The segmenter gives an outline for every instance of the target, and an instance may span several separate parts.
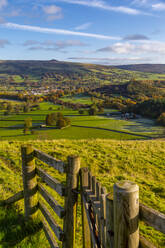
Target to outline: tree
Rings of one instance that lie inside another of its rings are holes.
[[[45,123],[46,121],[46,125],[50,126],[55,125],[59,128],[66,127],[64,126],[70,125],[70,119],[66,117],[65,118],[61,112],[57,112],[59,113],[52,113],[47,115],[46,118]]]
[[[51,126],[52,124],[52,115],[50,114],[49,113],[46,117],[46,121],[45,119],[46,125]]]
[[[9,113],[12,112],[13,108],[13,106],[9,103],[7,106],[7,110]]]
[[[79,112],[79,114],[83,115],[84,114],[84,110],[82,109],[80,109]]]
[[[66,126],[67,126],[67,124],[65,120],[66,119],[62,119],[60,117],[57,121],[56,125],[58,128],[62,128]]]
[[[46,118],[45,123],[46,121],[46,125],[51,126],[52,125],[56,125],[57,118],[58,119],[61,115],[58,113],[51,113],[47,115]],[[62,116],[63,118],[63,115]]]
[[[92,106],[88,111],[89,115],[96,115],[98,111],[98,109],[96,107]]]
[[[165,112],[163,112],[158,118],[157,120],[158,124],[165,126]]]
[[[24,131],[25,135],[27,132],[27,130],[28,132],[30,128],[31,130],[32,124],[32,118],[28,117],[30,118],[25,119],[24,126]]]
[[[28,111],[29,113],[30,109],[29,105],[25,105],[23,108],[23,112],[27,113]]]

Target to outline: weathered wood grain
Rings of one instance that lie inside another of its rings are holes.
[[[93,195],[95,195],[96,198],[96,177],[94,176],[92,176],[92,189]]]
[[[81,168],[80,171],[80,179],[81,195],[81,203],[82,219],[82,226],[83,242],[83,248],[87,248],[91,247],[91,239],[89,226],[84,204],[83,201],[83,191],[89,187],[89,173],[88,168]]]
[[[42,220],[43,228],[44,232],[47,239],[49,243],[51,248],[59,248],[58,244],[57,243],[53,234],[52,234],[46,221],[44,219]]]
[[[65,196],[65,189],[64,185],[63,185],[56,179],[51,176],[43,170],[40,168],[36,168],[36,172],[39,177],[53,189],[61,196]]]
[[[90,170],[88,173],[88,189],[91,190],[92,190],[92,176]]]
[[[114,185],[114,247],[117,248],[138,248],[139,246],[139,227],[138,223],[139,217],[139,188],[135,183],[128,181],[120,181]]]
[[[2,202],[2,205],[5,205],[14,203],[24,198],[24,191],[19,191],[19,192],[12,196]]]
[[[75,248],[75,244],[76,224],[77,210],[78,196],[77,192],[78,190],[79,178],[80,162],[80,158],[75,156],[71,156],[69,157],[68,158],[68,165],[66,169],[66,174],[67,172],[66,179],[66,185],[67,185],[65,201],[65,209],[64,224],[64,228],[63,228],[66,235],[64,240],[63,243],[63,248]]]
[[[92,191],[87,189],[84,189],[83,194],[87,202],[91,204],[93,208],[95,213],[100,217],[100,208],[101,204],[100,206],[100,201],[97,201],[96,199],[96,195],[94,195]]]
[[[61,207],[58,203],[48,192],[39,182],[38,184],[38,190],[39,192],[42,196],[47,202],[58,216],[61,218],[65,217],[64,216],[65,212],[63,208],[64,207]]]
[[[65,165],[63,161],[58,160],[51,156],[47,154],[36,149],[35,148],[34,153],[35,157],[42,161],[43,162],[51,166],[57,170],[61,173],[64,173],[65,171]]]
[[[106,222],[105,224],[106,216],[106,190],[105,188],[101,188],[100,203],[100,217],[101,233],[101,240],[102,248],[105,248],[106,246]]]
[[[86,213],[87,219],[88,219],[88,223],[90,231],[92,242],[92,248],[98,248],[97,240],[96,239],[93,228],[90,218],[89,213],[89,205],[86,201],[85,197],[83,195],[82,197]]]
[[[114,212],[112,196],[111,194],[107,194],[106,197],[106,218],[105,222],[106,228],[106,248],[114,248]]]
[[[101,191],[101,185],[100,183],[96,181],[96,198],[100,205],[100,206],[97,210],[98,214],[96,214],[96,224],[98,232],[98,237],[100,244],[101,242],[101,205],[100,201]]]
[[[154,227],[157,230],[165,234],[165,215],[157,211],[146,206],[142,204],[140,204],[140,219],[150,226]]]
[[[39,208],[45,218],[52,229],[54,233],[60,242],[61,241],[62,241],[64,237],[64,234],[62,230],[56,222],[47,208],[44,203],[40,200],[39,203]]]
[[[36,215],[36,213],[38,206],[37,187],[37,182],[35,168],[34,154],[34,150],[32,146],[30,145],[26,145],[28,146],[23,146],[21,147],[22,159],[22,175],[23,179],[24,195],[25,216],[26,219],[34,219]]]
[[[139,248],[158,248],[155,246],[143,237],[141,235],[140,238]]]

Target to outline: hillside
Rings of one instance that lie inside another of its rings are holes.
[[[149,73],[145,73],[139,69],[139,72],[135,72],[132,70],[137,68],[131,67],[129,72],[127,67],[121,67],[107,66],[91,64],[73,63],[54,60],[45,61],[29,60],[0,60],[0,80],[6,77],[15,75],[15,76],[19,75],[21,77],[19,80],[23,82],[25,78],[40,80],[44,78],[54,78],[57,82],[65,79],[78,80],[86,80],[95,81],[100,80],[98,81],[107,83],[112,81],[116,82],[120,82],[129,80],[133,78],[140,79],[159,79],[160,75]],[[151,69],[145,72],[153,72],[155,71]],[[161,79],[165,79],[165,78],[162,74]],[[160,65],[157,65],[158,70]],[[18,81],[18,77],[15,81],[18,82]],[[143,68],[142,64],[140,68]],[[160,67],[161,72],[163,72]],[[144,70],[145,71],[145,65]]]
[[[134,98],[134,100],[136,96],[143,96],[152,97],[157,96],[162,97],[160,96],[165,96],[165,93],[164,82],[161,82],[161,83],[157,81],[157,82],[152,81],[152,82],[143,81],[139,81],[133,80],[134,81],[129,81],[128,83],[116,85],[114,84],[109,85],[105,85],[101,87],[96,89],[96,91],[102,93],[106,95],[114,94],[118,94],[122,96]]]
[[[133,71],[145,72],[150,73],[157,73],[164,74],[165,72],[165,64],[134,64],[130,65],[123,65],[115,66],[115,68],[126,70]]]
[[[165,213],[165,188],[164,181],[165,173],[164,168],[165,164],[164,160],[165,152],[165,144],[164,140],[146,141],[124,141],[102,140],[96,139],[98,140],[85,140],[73,141],[69,140],[51,141],[39,142],[41,141],[35,141],[35,146],[37,148],[59,159],[66,161],[68,155],[72,154],[79,155],[81,154],[81,167],[88,167],[92,173],[100,181],[102,185],[106,187],[109,192],[112,192],[112,186],[116,181],[128,179],[129,180],[134,181],[140,186],[140,201],[147,205],[164,213]],[[4,245],[3,247],[29,247],[43,248],[47,247],[46,239],[41,231],[34,235],[35,229],[29,236],[29,230],[26,226],[26,233],[20,233],[20,220],[17,224],[17,218],[22,216],[23,212],[23,200],[17,206],[17,211],[6,208],[0,216],[0,221],[2,229],[0,227],[0,244]],[[0,200],[8,197],[22,189],[20,146],[26,142],[6,142],[8,141],[0,143],[0,160],[1,164],[0,171]],[[151,228],[147,227],[142,224],[140,230],[142,234],[153,242],[159,248],[163,248],[165,243],[165,237]],[[80,247],[80,219],[78,219],[77,244],[76,248]],[[54,170],[50,169],[44,165],[45,169],[55,176]],[[9,223],[15,228],[15,233],[11,227],[10,229]],[[3,218],[8,218],[6,223]],[[34,143],[29,141],[28,143],[34,144]]]

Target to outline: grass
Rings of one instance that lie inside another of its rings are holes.
[[[37,148],[53,156],[66,162],[69,155],[73,154],[81,156],[81,167],[88,167],[88,168],[101,184],[106,187],[108,192],[112,192],[114,183],[121,180],[130,180],[136,182],[140,188],[140,202],[161,212],[165,214],[165,183],[164,185],[165,171],[164,169],[165,163],[164,159],[165,155],[165,144],[164,140],[140,141],[127,141],[105,140],[95,139],[97,140],[69,140],[47,141],[43,142],[35,141],[35,146],[33,141],[27,142],[32,144]],[[0,143],[0,161],[4,164],[0,168],[0,185],[1,189],[0,198],[6,198],[15,193],[22,188],[21,169],[20,146],[26,142],[9,142],[5,141]],[[165,244],[165,237],[161,234],[150,227],[147,227],[141,222],[140,231],[146,238],[150,240],[159,248],[163,248]],[[47,247],[41,230],[34,235],[28,234],[29,236],[24,238],[18,246],[7,246],[10,247],[31,247],[31,242],[34,247],[39,247],[36,237],[40,238],[38,242],[42,241],[40,247]],[[55,173],[54,169],[49,167],[44,164],[42,167],[52,175],[60,180],[65,181],[65,179],[59,174]],[[81,239],[80,229],[81,225],[81,221],[78,217],[77,246],[75,247],[81,247],[80,243]],[[16,217],[18,213],[23,214],[22,208],[24,204],[20,201],[17,206]],[[4,236],[2,228],[0,230],[0,244],[2,244],[2,240]],[[4,215],[0,215],[0,224],[2,219],[4,219]],[[17,219],[14,224],[17,225],[19,221]],[[11,229],[6,227],[6,232]],[[63,205],[63,201],[58,201]],[[21,233],[17,235],[22,237]],[[5,211],[10,211],[9,209]]]
[[[38,248],[40,247],[44,248],[47,243],[46,239],[42,230],[41,229],[40,221],[37,220],[35,223],[25,222],[23,211],[23,202],[21,199],[17,204],[8,206],[0,206],[0,248],[19,247],[23,247],[30,248],[34,247]],[[3,153],[1,148],[0,155],[0,164],[1,162],[0,171],[0,201],[7,198],[22,189],[21,169],[19,164],[19,167],[15,167],[15,161],[13,162],[11,158],[6,158]],[[2,144],[2,147],[5,148]],[[18,159],[20,162],[19,158]],[[43,244],[44,241],[44,246]]]
[[[133,139],[137,139],[141,138],[135,135],[137,134],[144,135],[153,137],[157,137],[162,135],[165,129],[161,127],[154,124],[154,121],[147,119],[142,118],[128,121],[120,119],[120,117],[93,116],[83,115],[79,115],[78,111],[73,110],[66,108],[61,110],[61,106],[46,102],[42,102],[44,103],[40,103],[40,109],[26,113],[15,114],[11,114],[8,116],[4,116],[4,111],[0,110],[0,140],[16,140],[47,139],[92,139],[97,138],[106,139],[127,140]],[[35,129],[36,126],[45,123],[45,119],[47,114],[54,112],[59,112],[60,110],[65,116],[69,116],[72,125],[83,126],[79,127],[72,126],[63,130],[59,130],[52,127],[52,128]],[[24,120],[29,117],[32,118],[33,126],[35,130],[35,134],[31,135],[30,132],[27,136],[23,134]],[[110,131],[104,129],[116,130],[129,133],[131,134],[118,133]],[[115,112],[114,110],[105,110],[105,113],[110,112]],[[93,127],[93,129],[89,128],[86,127]],[[101,128],[100,130],[95,128]]]
[[[63,100],[65,102],[69,102],[82,104],[86,104],[90,105],[94,102],[91,101],[91,97],[87,96],[82,95],[84,94],[78,94],[80,95],[76,95],[72,97],[70,96],[66,96],[59,99]]]

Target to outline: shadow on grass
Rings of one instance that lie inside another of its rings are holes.
[[[34,223],[25,221],[24,216],[18,212],[18,211],[15,206],[11,205],[10,206],[6,206],[0,207],[0,247],[4,248],[15,247],[20,247],[19,244],[22,240],[26,237],[30,238],[39,231],[40,231],[42,227],[41,223],[38,222]]]

